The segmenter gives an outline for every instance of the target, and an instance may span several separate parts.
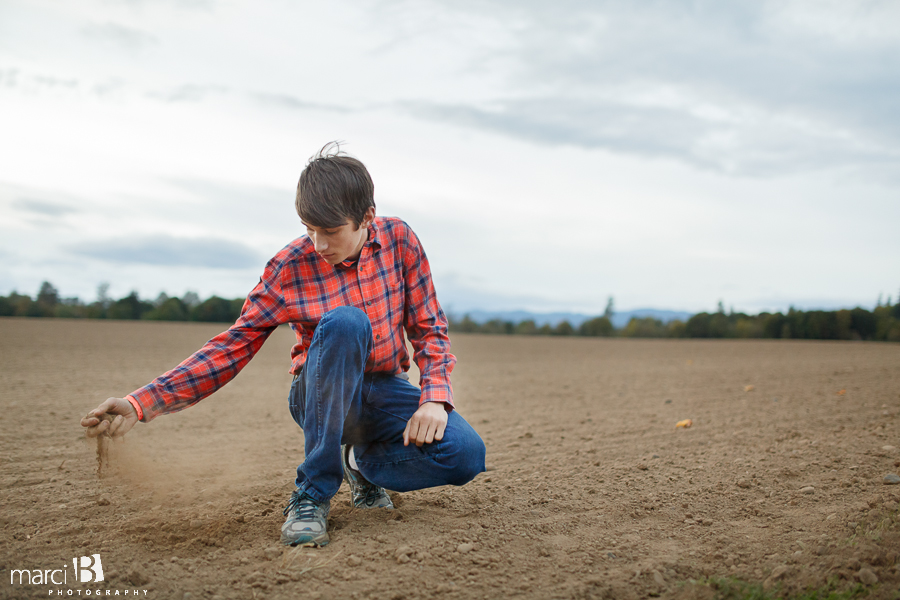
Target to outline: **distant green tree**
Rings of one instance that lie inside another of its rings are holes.
[[[56,308],[59,302],[59,294],[57,289],[47,281],[43,281],[40,287],[39,291],[29,315],[30,316],[51,317],[55,315]]]
[[[190,314],[191,320],[205,322],[219,322],[223,323],[236,321],[240,312],[236,313],[232,307],[230,301],[217,296],[213,296],[191,309]]]
[[[515,333],[523,335],[536,335],[538,331],[536,324],[534,320],[528,319],[530,320],[524,320],[517,324],[515,328]]]
[[[620,333],[624,337],[654,338],[665,337],[666,331],[665,325],[659,320],[652,317],[646,317],[642,318],[636,317],[632,317],[627,325]]]
[[[761,337],[771,339],[776,339],[781,337],[785,321],[784,316],[780,313],[761,313],[756,317],[760,323]]]
[[[510,321],[504,321],[500,319],[493,319],[486,322],[479,327],[479,332],[490,334],[513,334],[515,331],[514,323]]]
[[[614,298],[610,295],[608,298],[607,304],[604,311],[603,315],[607,320],[611,321],[613,317],[614,313]]]
[[[740,338],[757,338],[762,337],[762,325],[760,320],[750,317],[737,318],[734,327],[735,337]]]
[[[575,328],[566,320],[562,320],[552,331],[552,335],[563,336],[569,336],[575,334]]]
[[[30,296],[19,294],[14,291],[0,302],[0,316],[34,316],[28,314],[31,309],[33,302]]]
[[[464,333],[471,333],[478,332],[479,325],[466,314],[461,321],[454,320],[450,321],[449,331],[456,331]]]
[[[686,324],[686,331],[687,337],[694,338],[706,338],[710,337],[710,325],[711,315],[707,313],[703,312],[694,315],[689,318]]]
[[[182,300],[186,306],[190,309],[192,309],[197,306],[201,303],[201,299],[197,293],[193,291],[188,291],[183,295]]]
[[[15,306],[9,297],[4,296],[0,296],[0,316],[13,316],[15,313]]]
[[[855,336],[862,340],[870,340],[874,338],[877,330],[877,324],[875,314],[859,307],[850,310],[850,315],[851,323],[850,327]]]
[[[140,300],[137,291],[132,291],[129,295],[119,300],[112,302],[107,311],[107,318],[113,319],[130,320],[136,320],[141,318],[143,314],[153,309],[152,303]]]
[[[675,319],[666,324],[666,336],[670,338],[682,338],[687,337],[687,332],[686,323],[678,319]]]
[[[900,334],[900,320],[893,317],[893,307],[885,305],[875,307],[873,312],[876,322],[876,331],[874,335],[874,339],[880,341],[900,341],[897,336]]]
[[[57,305],[53,316],[60,318],[86,318],[86,307],[77,297],[63,298]]]
[[[15,294],[15,316],[26,317],[41,317],[46,316],[41,306],[28,295]]]
[[[101,282],[97,287],[97,298],[96,302],[102,310],[106,310],[112,304],[112,300],[108,294],[110,286],[109,282]]]
[[[36,300],[37,302],[48,306],[54,306],[60,302],[58,290],[48,281],[44,281],[41,285]]]
[[[604,314],[604,316],[594,318],[583,322],[579,327],[578,334],[584,336],[593,336],[608,337],[614,335],[614,329],[609,317]]]
[[[720,311],[710,316],[709,327],[709,337],[716,338],[720,338],[733,337],[731,324],[728,317],[721,311]]]
[[[178,298],[167,298],[149,311],[143,314],[142,318],[149,320],[176,321],[187,321],[190,315],[188,307]]]

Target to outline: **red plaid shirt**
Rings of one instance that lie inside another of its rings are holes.
[[[231,328],[211,340],[178,366],[128,396],[142,421],[149,421],[161,414],[182,410],[211,394],[231,380],[250,360],[278,325],[289,323],[298,338],[292,350],[292,373],[297,374],[304,363],[315,328],[325,313],[341,306],[354,306],[366,312],[371,322],[374,344],[365,369],[366,373],[398,374],[409,369],[409,359],[403,333],[405,329],[414,350],[414,358],[420,370],[421,402],[438,401],[453,406],[450,378],[456,359],[450,352],[446,318],[437,300],[427,258],[415,233],[401,219],[377,217],[368,230],[368,238],[357,261],[331,266],[317,254],[310,239],[305,235],[288,245],[269,261],[259,283],[246,298],[240,317]]]

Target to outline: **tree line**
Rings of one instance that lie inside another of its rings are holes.
[[[872,311],[860,308],[825,311],[818,310],[806,311],[791,309],[785,313],[764,312],[754,315],[733,311],[726,313],[720,301],[718,311],[713,313],[702,312],[691,316],[687,321],[673,320],[667,323],[651,317],[633,317],[624,327],[614,328],[609,303],[606,314],[585,321],[576,327],[567,321],[563,321],[554,326],[547,324],[539,326],[532,320],[515,322],[496,319],[481,323],[474,322],[468,315],[450,319],[450,330],[469,333],[605,337],[651,338],[730,338],[848,340],[900,341],[900,298],[895,305],[889,299],[885,305],[880,302]]]
[[[35,298],[14,292],[7,296],[0,296],[0,316],[76,318],[103,319],[216,322],[228,323],[234,322],[240,314],[244,299],[226,299],[214,296],[202,301],[195,292],[188,292],[182,298],[168,296],[162,292],[154,301],[141,299],[136,291],[116,300],[108,296],[109,285],[104,283],[98,287],[97,300],[87,304],[76,298],[62,298],[56,288],[48,282],[43,282]]]
[[[900,295],[897,303],[892,305],[890,297],[884,305],[880,298],[874,310],[858,308],[830,311],[806,311],[791,309],[786,312],[750,314],[725,310],[720,301],[717,312],[695,314],[686,321],[674,320],[667,323],[651,317],[633,318],[623,327],[617,328],[612,324],[613,302],[610,297],[603,315],[586,320],[576,327],[565,320],[553,326],[546,324],[538,326],[534,320],[515,322],[496,319],[480,323],[465,315],[461,318],[449,316],[450,331],[488,334],[647,338],[739,338],[900,341]],[[155,300],[141,299],[135,291],[118,300],[108,297],[109,284],[100,284],[95,302],[86,303],[76,298],[62,298],[56,288],[48,282],[43,282],[35,298],[14,292],[7,296],[0,296],[0,316],[215,322],[232,323],[239,317],[244,298],[227,299],[216,296],[201,300],[196,293],[189,292],[180,298],[161,293]]]

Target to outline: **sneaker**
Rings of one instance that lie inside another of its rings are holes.
[[[330,501],[318,503],[306,493],[295,490],[292,494],[289,504],[282,513],[287,517],[281,529],[281,540],[283,544],[293,546],[326,546],[330,541],[326,529],[328,516],[330,508]]]
[[[358,471],[351,467],[348,460],[350,445],[341,445],[341,454],[344,480],[350,485],[353,506],[357,508],[384,508],[393,509],[394,507],[390,497],[384,488],[372,484]]]

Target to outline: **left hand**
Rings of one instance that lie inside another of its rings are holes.
[[[411,441],[420,447],[424,444],[442,440],[448,419],[448,415],[443,402],[424,402],[417,410],[408,422],[403,434],[403,442],[406,447]]]

